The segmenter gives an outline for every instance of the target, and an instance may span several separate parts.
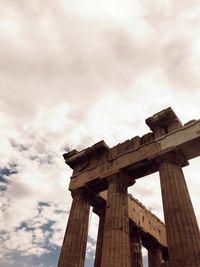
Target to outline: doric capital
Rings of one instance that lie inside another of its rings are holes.
[[[177,165],[181,167],[183,167],[189,164],[187,160],[181,152],[176,150],[174,150],[169,152],[165,154],[163,154],[161,155],[156,158],[156,163],[159,167],[160,166],[164,163],[168,162],[169,163],[173,163],[171,164]]]
[[[127,187],[134,184],[135,182],[135,181],[126,171],[122,170],[119,171],[119,172],[115,174],[108,177],[107,180],[109,184],[112,183],[116,183],[120,186],[125,187]]]
[[[188,161],[187,160],[181,152],[176,148],[172,148],[174,149],[167,150],[163,152],[161,153],[163,154],[158,154],[157,156],[153,161],[158,167],[159,168],[162,164],[167,162],[182,167],[189,165]]]
[[[73,198],[77,196],[82,196],[86,197],[87,196],[85,188],[81,187],[81,188],[76,189],[72,191],[71,190],[71,194]]]

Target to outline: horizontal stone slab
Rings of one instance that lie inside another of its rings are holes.
[[[150,242],[152,242],[152,239],[159,244],[164,247],[167,247],[165,224],[155,215],[150,212],[150,211],[146,209],[146,207],[131,195],[129,193],[128,202],[128,214],[130,221],[134,223],[140,230],[142,234],[143,237],[148,236]],[[105,191],[99,194],[105,201],[107,198],[107,191]],[[148,242],[148,240],[145,239],[145,242]]]
[[[73,190],[91,183],[98,190],[106,189],[106,182],[105,178],[110,176],[119,172],[120,169],[124,169],[135,179],[148,175],[157,171],[157,167],[154,163],[154,159],[167,151],[174,149],[179,151],[184,156],[186,160],[189,160],[200,155],[200,120],[195,121],[191,121],[181,128],[164,135],[159,138],[151,140],[151,138],[147,138],[146,143],[142,144],[141,145],[137,137],[136,137],[112,148],[108,148],[104,141],[98,143],[97,150],[95,150],[95,146],[84,150],[80,152],[75,152],[70,158],[66,159],[66,163],[70,166],[74,168],[74,171],[70,181],[69,190]]]

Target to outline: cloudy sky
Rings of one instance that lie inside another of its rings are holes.
[[[199,74],[200,64],[200,6],[198,0],[183,1],[167,0],[122,0],[56,0],[0,0],[0,156],[0,191],[1,197],[0,210],[0,267],[56,267],[57,261],[71,203],[71,197],[68,188],[71,172],[70,168],[65,165],[62,156],[64,152],[75,148],[79,150],[104,139],[108,145],[112,146],[136,135],[142,135],[150,131],[143,120],[168,106],[172,107],[183,122],[200,118],[200,78]],[[138,181],[129,191],[163,220],[163,216],[158,173]],[[200,187],[199,172],[200,174],[199,158],[191,161],[189,166],[184,169],[189,189],[199,223],[200,219],[199,201]],[[86,267],[92,266],[97,228],[98,218],[91,212],[90,219]]]

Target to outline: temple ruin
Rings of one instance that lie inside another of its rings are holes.
[[[142,245],[148,250],[148,267],[200,267],[200,238],[199,229],[185,180],[182,168],[188,165],[188,160],[200,156],[200,120],[193,120],[183,125],[172,109],[168,108],[145,120],[151,131],[141,137],[138,136],[110,148],[102,141],[79,152],[74,150],[64,155],[65,163],[73,169],[69,187],[73,199],[59,260],[58,267],[84,267],[88,230],[88,226],[90,207],[93,206],[93,212],[99,216],[99,224],[94,267],[142,267]],[[159,171],[165,224],[149,211],[137,200],[127,193],[127,187],[134,186],[135,180]]]

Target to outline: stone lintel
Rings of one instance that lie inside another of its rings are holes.
[[[130,222],[134,227],[138,228],[141,233],[143,242],[145,247],[147,243],[147,241],[151,241],[152,242],[157,243],[157,245],[162,247],[164,251],[167,247],[167,242],[166,237],[165,224],[155,215],[148,210],[146,208],[143,204],[136,199],[130,194],[128,196],[128,214]],[[106,202],[107,196],[107,191],[106,191],[99,193],[99,197],[105,200]]]
[[[76,188],[84,186],[89,183],[93,185],[93,187],[100,187],[100,191],[106,190],[106,185],[105,181],[109,176],[117,174],[120,169],[125,169],[133,179],[137,179],[158,171],[157,167],[152,160],[172,149],[178,149],[187,161],[200,155],[200,120],[196,120],[173,132],[167,134],[157,139],[133,148],[129,146],[130,142],[124,142],[124,147],[119,146],[119,151],[117,147],[111,149],[106,153],[97,153],[86,162],[83,163],[77,159],[76,165],[77,164],[71,178],[69,189],[72,190]],[[117,154],[118,151],[121,154]],[[188,165],[186,164],[182,166]]]
[[[93,211],[94,213],[100,217],[103,215],[105,215],[106,203],[105,199],[103,204],[102,202],[102,205],[98,205],[94,204]]]
[[[138,228],[141,233],[143,244],[146,248],[148,246],[149,242],[157,244],[159,246],[161,246],[163,251],[167,250],[167,245],[165,225],[159,218],[148,210],[146,208],[143,204],[136,199],[130,194],[128,196],[128,214],[130,222],[133,227]],[[107,191],[105,191],[98,194],[94,197],[90,199],[90,203],[93,208],[93,212],[99,216],[100,216],[104,214],[106,205],[107,197]]]

